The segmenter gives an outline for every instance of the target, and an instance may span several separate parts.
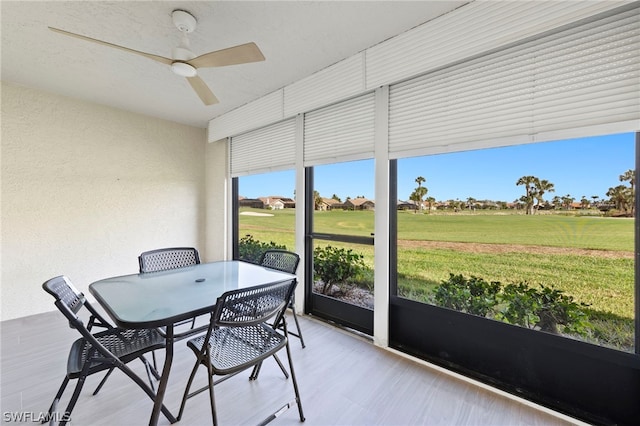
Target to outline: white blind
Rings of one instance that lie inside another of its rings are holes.
[[[372,158],[374,153],[374,110],[375,102],[374,92],[305,114],[304,127],[304,165],[309,166],[313,165]]]
[[[601,132],[640,130],[640,16],[638,7],[589,22],[410,80],[390,87],[389,110],[389,150],[392,158],[549,140],[561,137],[593,136]]]
[[[283,114],[284,100],[284,90],[281,89],[242,106],[214,119],[209,122],[208,131],[208,141],[211,142],[237,134],[253,130],[286,119]]]
[[[295,168],[295,117],[269,126],[236,136],[231,139],[231,176],[236,177],[244,175],[262,173]]]

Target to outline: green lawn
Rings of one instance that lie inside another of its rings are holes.
[[[521,214],[451,214],[447,215],[431,214],[415,214],[408,212],[400,212],[398,216],[398,239],[416,240],[510,244],[539,245],[546,246],[625,251],[633,252],[634,248],[633,219],[623,218],[613,218],[551,214],[529,216]]]
[[[531,286],[545,285],[555,287],[574,297],[577,301],[589,304],[592,309],[604,312],[610,312],[622,317],[633,318],[634,306],[634,268],[633,259],[613,259],[571,255],[512,253],[491,254],[485,253],[469,253],[443,249],[436,249],[427,251],[403,249],[398,252],[399,285],[403,296],[419,300],[428,294],[431,289],[449,277],[449,273],[480,277],[488,281],[498,281],[504,284],[526,282]]]
[[[420,299],[433,287],[448,277],[449,273],[478,276],[488,281],[499,281],[504,284],[525,281],[532,285],[542,284],[558,288],[575,297],[577,301],[590,304],[592,309],[633,319],[634,293],[634,258],[587,256],[572,254],[536,254],[518,251],[497,254],[468,252],[443,248],[402,247],[398,252],[399,285],[404,296]],[[480,214],[416,214],[409,212],[398,212],[398,240],[528,245],[627,252],[634,252],[634,223],[632,219],[560,215]],[[268,211],[274,216],[240,216],[240,236],[248,234],[261,241],[273,241],[294,249],[295,210]],[[374,230],[374,213],[367,211],[314,212],[315,231],[367,236]],[[373,265],[373,247],[351,246],[364,255],[366,264]],[[264,209],[254,212],[267,213]]]

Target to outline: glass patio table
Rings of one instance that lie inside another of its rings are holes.
[[[165,359],[149,424],[157,425],[162,406],[173,358],[173,346],[176,339],[183,337],[174,334],[174,324],[210,312],[214,309],[217,298],[227,291],[294,279],[295,275],[270,269],[257,265],[241,261],[221,261],[196,265],[172,270],[107,278],[90,284],[88,289],[111,318],[119,327],[131,329],[164,327],[166,336]],[[171,423],[175,423],[176,418],[169,418]]]

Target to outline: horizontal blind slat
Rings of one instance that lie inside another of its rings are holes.
[[[304,162],[305,166],[321,164],[355,158],[372,158],[374,149],[374,93],[369,93],[364,95],[324,108],[305,114],[304,127]]]
[[[290,119],[231,138],[231,173],[232,177],[269,171],[291,168],[295,167],[295,119]]]
[[[504,143],[510,138],[515,143],[539,141],[538,133],[553,134],[581,127],[589,127],[640,120],[640,22],[638,7],[621,13],[586,23],[415,78],[409,81],[389,86],[389,151],[393,159],[405,154],[433,153],[436,146],[449,151],[454,150],[457,144],[462,150],[493,137]]]

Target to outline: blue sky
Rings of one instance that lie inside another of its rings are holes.
[[[511,147],[402,159],[398,160],[398,198],[406,200],[417,185],[415,179],[419,176],[425,177],[428,194],[439,201],[454,199],[465,200],[470,197],[480,200],[486,199],[511,202],[524,194],[524,187],[515,185],[521,176],[532,175],[549,181],[555,185],[555,192],[544,196],[548,201],[555,196],[571,195],[578,202],[583,195],[590,199],[595,195],[603,198],[610,187],[620,185],[619,176],[628,170],[635,168],[635,134],[629,133],[615,135],[522,145]],[[315,167],[315,188],[325,198],[336,194],[343,200],[348,196],[353,198],[360,195],[374,199],[374,160],[357,161]],[[295,182],[294,170],[240,177],[240,194],[250,198],[269,195],[280,195],[293,197]]]

